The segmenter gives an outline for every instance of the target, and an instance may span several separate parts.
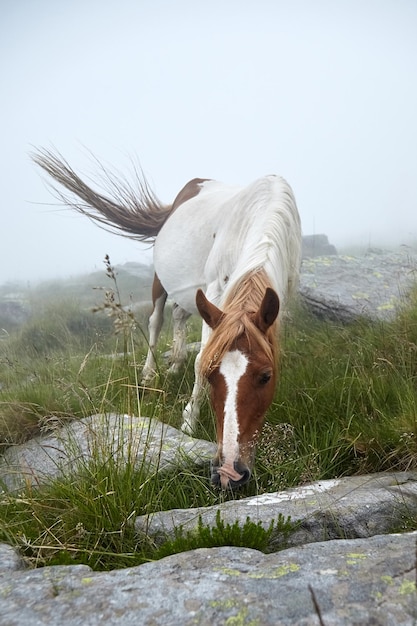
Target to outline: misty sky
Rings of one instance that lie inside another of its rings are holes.
[[[107,253],[116,264],[150,257],[139,244],[104,232],[74,212],[58,207],[28,154],[33,146],[56,147],[77,171],[95,177],[89,150],[107,164],[129,176],[132,158],[140,163],[161,201],[170,202],[189,178],[208,177],[243,185],[264,174],[277,173],[288,179],[296,195],[305,234],[325,232],[337,247],[352,242],[362,245],[416,242],[417,234],[417,0],[98,0],[2,0],[0,9],[1,127],[1,197],[0,282],[66,276],[103,267],[102,260]]]

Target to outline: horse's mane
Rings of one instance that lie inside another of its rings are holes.
[[[300,222],[292,190],[286,181],[278,176],[267,176],[257,180],[231,197],[224,205],[224,221],[222,225],[222,236],[217,235],[206,265],[208,274],[217,276],[224,289],[219,301],[220,308],[232,293],[236,298],[235,287],[241,285],[242,278],[263,269],[268,277],[270,286],[277,292],[281,303],[280,313],[284,311],[288,299],[294,294],[297,284],[301,257],[300,234]],[[223,285],[223,279],[226,275],[228,281]]]
[[[247,274],[237,283],[229,293],[222,307],[224,315],[217,327],[212,332],[202,353],[199,366],[202,374],[207,377],[215,368],[219,366],[225,354],[230,350],[237,339],[245,335],[249,343],[256,343],[272,362],[276,362],[278,350],[277,334],[278,324],[277,320],[264,335],[254,322],[254,316],[259,309],[267,287],[272,286],[265,271],[261,269]]]

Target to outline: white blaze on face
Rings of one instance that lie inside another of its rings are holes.
[[[233,463],[238,457],[238,444],[239,428],[237,410],[237,394],[239,381],[247,369],[248,359],[242,352],[236,350],[227,353],[223,358],[219,370],[225,379],[226,389],[226,395],[224,409],[223,442],[223,449],[224,463],[233,467]]]

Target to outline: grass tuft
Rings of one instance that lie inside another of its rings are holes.
[[[204,525],[200,515],[197,530],[184,532],[182,527],[176,528],[174,539],[165,542],[155,551],[154,558],[161,558],[177,553],[204,547],[208,548],[213,547],[232,546],[252,548],[268,553],[272,536],[279,534],[282,538],[283,545],[285,545],[285,538],[296,528],[289,518],[284,518],[280,513],[277,519],[272,520],[266,529],[260,520],[256,524],[248,516],[242,527],[237,520],[232,524],[224,522],[218,509],[214,526]]]

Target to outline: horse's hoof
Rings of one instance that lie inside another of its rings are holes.
[[[181,431],[190,436],[193,434],[193,429],[192,425],[189,421],[185,420],[184,420],[181,426]]]
[[[156,376],[156,372],[151,372],[142,377],[140,384],[141,387],[147,387],[155,382]]]

